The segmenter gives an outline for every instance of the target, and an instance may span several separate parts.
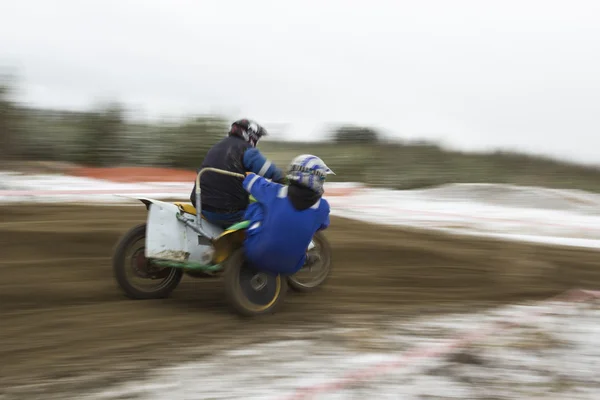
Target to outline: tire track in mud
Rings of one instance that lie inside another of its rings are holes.
[[[231,312],[224,300],[220,281],[185,279],[169,300],[129,301],[119,291],[112,277],[110,258],[118,238],[146,216],[144,207],[40,205],[0,206],[0,241],[3,257],[0,261],[0,358],[2,362],[0,388],[34,382],[49,382],[90,372],[110,374],[110,380],[134,377],[151,367],[198,357],[234,343],[268,340],[277,336],[278,328],[304,327],[313,323],[330,323],[346,316],[360,319],[402,317],[418,314],[473,309],[495,304],[550,296],[572,287],[597,288],[600,284],[600,270],[597,265],[598,253],[590,250],[515,243],[377,226],[336,218],[327,234],[333,249],[333,274],[324,288],[310,295],[291,293],[281,311],[270,317],[252,320],[241,319]],[[98,379],[80,385],[102,385]]]

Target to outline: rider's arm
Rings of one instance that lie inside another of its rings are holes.
[[[277,182],[283,179],[284,175],[274,164],[263,156],[257,148],[250,148],[245,151],[243,157],[243,163],[246,170]]]
[[[325,213],[326,211],[324,223],[323,221],[318,229],[318,231],[324,230],[328,228],[330,224],[330,217],[329,219],[330,209],[329,204],[325,199],[321,199],[322,202],[325,202],[325,206],[326,208]]]
[[[272,182],[267,181],[266,179],[258,175],[253,173],[249,173],[246,177],[243,182],[243,186],[245,190],[251,194],[257,201],[263,203],[268,202],[271,198],[275,197],[282,186]]]
[[[327,229],[329,227],[330,223],[329,214],[328,216],[327,214],[326,219],[320,226],[318,230],[319,231]]]

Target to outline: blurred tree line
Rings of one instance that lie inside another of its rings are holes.
[[[378,132],[372,128],[352,125],[343,125],[333,129],[333,140],[338,143],[343,144],[375,144],[379,142],[381,138]]]
[[[17,135],[16,128],[18,124],[17,119],[18,111],[11,99],[11,88],[7,83],[8,79],[4,76],[0,76],[0,160],[11,158],[15,152],[15,142]]]
[[[98,103],[88,111],[82,112],[40,109],[21,106],[12,97],[13,92],[9,82],[5,79],[0,82],[0,159],[13,159],[48,161],[67,161],[93,166],[141,165],[159,165],[182,168],[196,168],[212,145],[227,134],[229,124],[225,119],[217,116],[192,116],[180,122],[136,123],[127,120],[127,110],[118,102]]]
[[[10,82],[5,78],[0,84],[0,153],[3,158],[49,161],[69,161],[94,166],[139,165],[157,165],[195,169],[211,146],[226,135],[230,125],[225,118],[212,115],[191,116],[179,122],[161,122],[150,124],[128,122],[126,109],[118,102],[98,103],[88,111],[78,112],[72,111],[39,109],[21,106],[12,97]],[[380,139],[378,134],[373,128],[344,125],[334,129],[329,141],[347,145],[376,144]],[[355,163],[357,169],[361,164]]]
[[[0,75],[0,163],[5,160],[46,161],[64,161],[93,166],[120,166],[147,165],[194,169],[198,167],[209,148],[228,133],[229,123],[226,118],[213,115],[193,115],[178,121],[160,121],[152,123],[135,122],[127,117],[127,110],[118,102],[99,103],[82,112],[38,109],[24,106],[15,101],[14,90],[10,80]],[[393,143],[383,137],[379,131],[371,127],[348,125],[338,125],[330,128],[327,140],[315,143],[283,142],[264,140],[259,146],[264,153],[282,168],[295,156],[304,153],[312,153],[322,157],[336,173],[330,180],[366,182],[374,186],[409,189],[452,183],[497,183],[582,189],[600,192],[600,169],[514,152],[472,153],[445,150],[436,143],[421,141],[397,141]]]

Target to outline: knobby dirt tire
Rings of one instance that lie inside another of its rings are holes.
[[[331,272],[332,250],[329,242],[323,232],[317,232],[313,238],[313,240],[319,242],[321,249],[320,254],[325,263],[324,267],[326,271],[318,280],[305,284],[304,284],[295,279],[295,275],[289,276],[287,279],[289,285],[295,292],[306,293],[312,292],[318,289],[329,279]]]
[[[132,299],[137,299],[142,300],[167,298],[178,285],[183,277],[183,270],[178,268],[169,268],[168,281],[157,290],[153,291],[144,291],[139,289],[132,284],[127,277],[126,271],[129,260],[126,259],[128,249],[140,239],[144,239],[145,244],[146,230],[146,223],[134,227],[125,234],[119,241],[114,252],[113,259],[113,270],[114,276],[119,286],[126,296]]]

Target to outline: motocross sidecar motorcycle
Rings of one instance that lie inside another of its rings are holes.
[[[308,267],[304,267],[292,276],[277,275],[257,269],[246,262],[243,245],[249,221],[244,221],[223,229],[202,218],[191,203],[158,201],[150,198],[137,197],[148,209],[147,222],[134,227],[121,238],[116,247],[113,258],[113,268],[115,279],[127,297],[134,299],[154,299],[168,297],[178,285],[184,274],[194,278],[204,278],[223,279],[225,295],[232,306],[240,315],[251,316],[273,313],[282,305],[289,287],[298,292],[310,292],[324,283],[330,274],[331,264],[331,247],[322,232],[317,232],[306,251],[316,254],[318,261]],[[196,203],[201,210],[201,174],[208,172],[223,174],[244,179],[244,175],[214,168],[203,168],[196,176]],[[251,195],[249,201],[255,201]]]

